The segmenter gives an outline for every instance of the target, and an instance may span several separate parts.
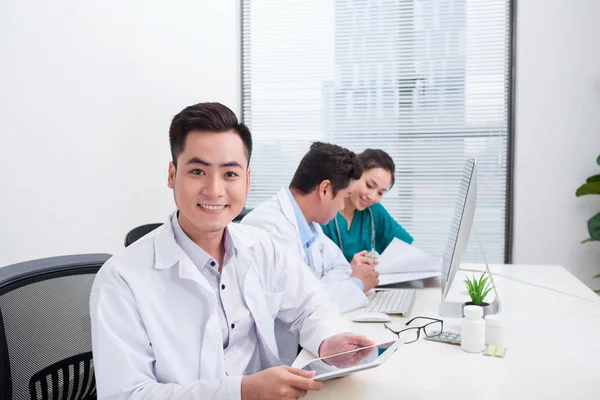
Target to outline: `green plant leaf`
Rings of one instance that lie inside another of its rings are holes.
[[[471,282],[467,280],[466,282],[465,280],[465,283],[469,292],[469,293],[473,291],[474,291],[474,289]]]
[[[586,181],[587,183],[600,182],[600,174],[599,174],[597,175],[596,175],[588,177]]]
[[[576,191],[576,196],[579,197],[584,195],[595,194],[600,194],[600,182],[593,182],[589,183],[586,183],[580,186]]]
[[[581,244],[584,244],[585,243],[597,241],[597,240],[593,238],[590,238],[586,239],[582,241],[581,240]]]
[[[478,279],[474,274],[471,278],[467,277],[464,282],[468,289],[469,295],[473,304],[477,305],[481,305],[487,295],[492,288],[492,283],[490,278],[484,272]]]
[[[491,278],[488,282],[487,279],[490,277],[486,277],[487,284],[482,288],[483,293],[481,294],[481,298],[482,302],[483,302],[488,293],[492,290]]]
[[[588,230],[590,234],[591,238],[595,239],[596,240],[600,240],[600,212],[598,213],[588,220]]]
[[[595,293],[600,294],[600,290],[594,290]]]
[[[493,288],[488,288],[483,292],[482,297],[482,301],[484,300],[487,295],[492,289]]]
[[[480,280],[480,286],[479,291],[482,292],[485,288],[487,283],[489,286],[488,277],[484,278],[486,279]],[[483,275],[482,276],[483,278]]]
[[[600,274],[598,274],[594,276],[593,279],[600,278]]]
[[[476,299],[475,294],[476,292],[472,282],[467,278],[465,281],[466,287],[467,285],[468,292],[472,302],[475,303]]]
[[[472,302],[475,303],[477,301],[476,296],[474,291],[469,291],[469,295],[471,299]]]
[[[600,155],[598,156],[596,161],[599,166],[600,164]]]

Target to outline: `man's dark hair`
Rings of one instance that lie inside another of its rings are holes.
[[[362,153],[358,154],[358,158],[362,166],[363,172],[373,168],[381,168],[391,173],[391,183],[390,188],[394,185],[395,181],[395,165],[393,160],[389,154],[382,150],[378,149],[365,149]]]
[[[252,141],[251,132],[245,124],[239,123],[235,113],[224,104],[216,103],[201,103],[187,107],[173,118],[169,131],[170,144],[171,152],[174,164],[177,165],[177,157],[184,151],[187,135],[192,131],[224,132],[233,131],[239,135],[243,143],[249,166],[252,149]]]
[[[362,173],[362,168],[355,153],[337,145],[319,142],[316,142],[311,145],[310,149],[301,161],[297,169],[290,185],[290,189],[295,189],[304,194],[310,194],[323,180],[330,180],[332,187],[332,193],[335,197],[338,191],[347,188],[352,180],[356,180],[360,178]]]

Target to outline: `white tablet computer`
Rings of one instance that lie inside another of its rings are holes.
[[[321,381],[346,375],[351,373],[376,367],[380,365],[386,360],[399,348],[404,344],[404,337],[394,341],[382,343],[312,360],[301,369],[308,371],[316,371],[316,376],[312,379]]]

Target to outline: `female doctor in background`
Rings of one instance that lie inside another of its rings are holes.
[[[397,222],[390,215],[380,203],[382,197],[394,184],[395,165],[389,154],[379,149],[367,149],[358,155],[359,160],[363,168],[362,178],[356,182],[351,194],[345,201],[345,208],[337,214],[335,218],[327,224],[322,226],[323,231],[342,251],[348,261],[352,260],[355,254],[363,252],[374,258],[384,250],[395,237],[409,244],[413,242],[412,236]]]

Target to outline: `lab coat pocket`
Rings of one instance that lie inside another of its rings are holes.
[[[283,292],[275,292],[273,293],[265,293],[265,298],[269,312],[273,319],[275,319],[279,313],[281,306],[281,301],[283,296]]]

